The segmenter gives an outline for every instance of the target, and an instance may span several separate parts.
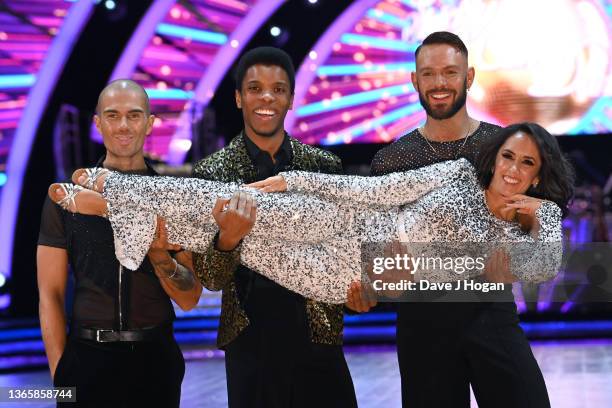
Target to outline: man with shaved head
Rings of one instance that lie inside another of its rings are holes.
[[[159,220],[157,233],[146,260],[137,270],[131,271],[121,266],[115,256],[112,229],[107,219],[68,213],[47,199],[43,209],[37,254],[40,322],[51,374],[55,386],[76,387],[76,403],[69,403],[71,407],[116,407],[151,406],[178,407],[185,366],[182,354],[174,338],[172,324],[175,316],[170,298],[186,311],[197,304],[202,288],[192,271],[191,254],[167,243],[164,221]],[[106,153],[95,166],[128,173],[156,175],[145,159],[143,149],[145,138],[150,134],[154,120],[145,90],[134,81],[121,79],[109,83],[99,95],[94,122],[103,139]],[[68,264],[74,273],[74,296],[69,332],[66,337],[66,317],[64,302],[68,278]]]
[[[119,79],[111,82],[101,91],[98,97],[98,101],[96,107],[96,114],[100,115],[101,111],[100,109],[106,97],[114,95],[118,92],[124,91],[133,93],[137,98],[141,98],[142,106],[145,110],[145,114],[149,120],[150,116],[150,105],[149,98],[144,88],[134,81],[127,79]]]

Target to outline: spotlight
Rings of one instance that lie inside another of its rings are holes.
[[[319,1],[317,0],[308,0],[308,3],[313,4],[315,4]]]
[[[105,11],[106,11],[105,15],[108,20],[112,22],[118,22],[124,19],[127,13],[128,2],[124,1],[114,0],[105,0],[100,2]]]
[[[274,37],[278,37],[281,33],[282,32],[280,28],[276,26],[272,26],[270,30],[270,34]]]

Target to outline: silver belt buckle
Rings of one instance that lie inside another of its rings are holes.
[[[103,329],[97,329],[96,332],[96,342],[107,342],[110,340],[105,340],[100,338],[100,334],[103,333],[109,332],[113,332],[113,330]]]

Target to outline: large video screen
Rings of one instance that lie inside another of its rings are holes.
[[[292,134],[306,142],[326,145],[348,143],[379,143],[394,140],[424,121],[425,116],[410,80],[410,72],[414,70],[414,50],[430,32],[444,30],[455,32],[463,39],[469,49],[469,64],[476,69],[476,78],[468,96],[468,110],[477,118],[501,125],[522,121],[535,121],[545,126],[554,135],[612,134],[612,0],[562,0],[552,1],[512,0],[384,0],[355,2],[324,34],[299,69],[295,108],[290,120]]]

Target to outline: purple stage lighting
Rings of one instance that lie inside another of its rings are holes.
[[[192,135],[191,124],[198,119],[198,114],[213,96],[218,84],[250,38],[269,16],[282,4],[282,0],[252,1],[226,0],[201,0],[188,3],[164,0],[156,0],[143,19],[122,55],[111,78],[131,78],[142,84],[150,95],[152,112],[157,116],[152,134],[146,141],[145,150],[150,156],[174,165],[182,164],[191,146]],[[93,140],[101,141],[101,137],[92,126]]]
[[[468,46],[471,65],[475,67],[477,74],[468,96],[469,110],[478,118],[502,125],[523,121],[535,121],[544,125],[554,134],[591,134],[612,132],[612,36],[610,32],[612,9],[608,0],[588,0],[552,6],[549,2],[531,2],[525,10],[526,3],[494,0],[428,2],[387,0],[358,0],[334,22],[313,48],[318,58],[305,58],[298,72],[295,101],[296,108],[288,120],[290,133],[305,142],[327,145],[349,143],[389,142],[399,137],[424,121],[425,116],[411,81],[411,72],[415,70],[414,51],[426,36],[435,31],[446,30],[458,33]],[[518,20],[524,28],[517,31],[514,26]]]
[[[31,148],[38,125],[51,92],[71,50],[91,12],[95,3],[91,1],[83,1],[76,3],[61,1],[15,1],[4,1],[5,8],[0,13],[0,76],[30,76],[36,80],[32,82],[26,81],[19,86],[0,89],[0,170],[6,174],[6,184],[0,189],[0,273],[10,277],[11,271],[14,231],[22,187],[22,183]],[[0,309],[7,308],[10,302],[7,294],[3,296],[0,300]]]

